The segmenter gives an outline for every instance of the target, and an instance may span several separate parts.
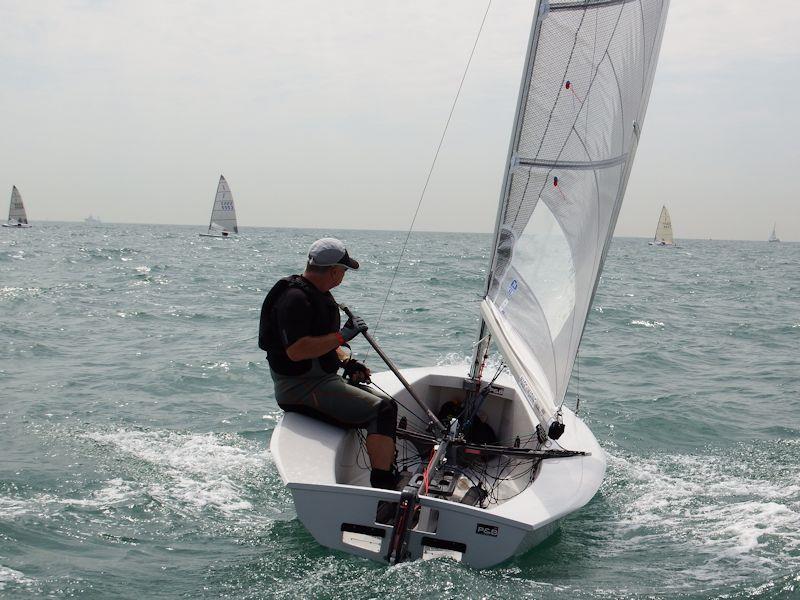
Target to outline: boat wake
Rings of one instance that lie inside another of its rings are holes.
[[[162,504],[171,506],[178,512],[195,512],[211,508],[229,517],[247,511],[246,520],[251,524],[275,512],[268,510],[266,515],[254,509],[253,496],[268,477],[265,473],[274,472],[268,451],[251,442],[243,442],[236,436],[221,434],[196,434],[168,431],[146,431],[119,429],[108,433],[94,432],[85,434],[84,438],[92,441],[113,453],[135,459],[130,466],[135,471],[151,471],[151,476],[138,483],[146,487],[147,494]]]
[[[675,562],[687,585],[752,581],[752,576],[774,576],[775,571],[796,570],[800,565],[800,475],[792,466],[800,455],[800,443],[779,441],[761,447],[745,446],[717,450],[712,456],[681,455],[659,456],[647,459],[609,455],[609,476],[602,493],[618,514],[609,523],[609,533],[619,554],[634,553],[656,544],[663,548],[665,561]],[[784,477],[775,478],[775,470],[785,470]]]

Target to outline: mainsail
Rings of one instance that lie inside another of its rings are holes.
[[[21,196],[16,186],[13,185],[10,203],[8,221],[24,224],[28,224],[26,212],[22,200]]]
[[[669,213],[665,206],[662,206],[662,208],[653,241],[658,244],[667,245],[673,245],[674,243],[673,232]]]
[[[509,367],[543,425],[551,420],[564,398],[588,314],[621,205],[644,118],[670,0],[540,0],[533,25],[497,220],[491,267],[482,308],[483,318]]]
[[[210,232],[214,224],[224,230],[238,233],[238,229],[234,204],[232,194],[226,180],[222,174],[220,176],[211,216],[209,227]]]

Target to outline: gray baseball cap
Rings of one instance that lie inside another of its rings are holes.
[[[351,269],[357,270],[360,266],[358,262],[350,257],[343,243],[339,240],[335,238],[323,238],[314,242],[309,249],[308,258],[309,264],[317,266],[340,266]]]

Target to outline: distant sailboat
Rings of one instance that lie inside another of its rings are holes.
[[[225,238],[229,237],[231,232],[238,234],[238,228],[235,209],[232,194],[226,180],[223,175],[220,175],[218,186],[213,206],[209,227],[207,232],[198,234],[202,237],[206,237]]]
[[[87,218],[84,219],[84,223],[88,225],[97,225],[101,224],[101,219],[97,218],[90,214]]]
[[[675,246],[670,216],[668,211],[663,205],[653,240],[649,243],[650,245],[665,246]]]
[[[27,216],[21,196],[15,185],[12,189],[9,212],[8,221],[2,224],[3,227],[16,228],[28,228],[32,226],[28,223]]]
[[[777,237],[775,224],[774,223],[772,231],[768,239],[768,242],[780,242],[781,240]]]

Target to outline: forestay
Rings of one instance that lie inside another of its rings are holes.
[[[673,244],[674,242],[673,232],[669,213],[665,206],[662,206],[662,211],[661,211],[654,239],[655,242],[663,244]]]
[[[482,314],[526,397],[543,424],[552,418],[565,394],[583,330],[622,201],[643,120],[656,65],[669,0],[541,0],[533,26],[499,210],[490,274]]]
[[[10,203],[8,221],[11,222],[15,222],[23,224],[28,224],[26,212],[22,200],[21,196],[16,186],[13,185]]]
[[[225,178],[221,175],[219,181],[210,221],[209,230],[215,225],[220,226],[223,230],[232,231],[238,234],[238,229],[234,204],[232,194]]]

